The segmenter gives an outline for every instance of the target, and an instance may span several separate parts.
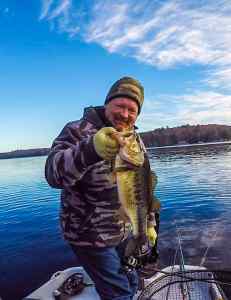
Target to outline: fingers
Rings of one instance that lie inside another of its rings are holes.
[[[111,149],[117,149],[119,148],[119,144],[118,143],[115,139],[110,137],[111,136],[107,136],[105,137],[106,141],[105,142],[106,148]]]
[[[107,147],[105,148],[105,152],[106,152],[110,154],[115,155],[117,152],[118,154],[118,147]]]
[[[125,137],[130,136],[131,134],[131,132],[124,133],[118,132],[115,128],[111,127],[105,127],[106,131],[105,131],[108,137],[109,138],[114,141],[116,141],[117,145],[121,146],[122,147],[126,144],[124,138]]]
[[[106,127],[104,128],[103,129],[103,134],[101,135],[102,141],[105,145],[105,147],[110,148],[117,148],[118,150],[119,145],[117,139],[116,140],[117,131],[112,127]]]
[[[114,133],[117,133],[117,130],[115,128],[111,127],[104,127],[103,130],[106,135],[110,135]]]
[[[106,147],[102,153],[103,157],[107,160],[113,160],[118,152],[118,148],[114,148]]]
[[[103,159],[110,160],[114,159],[119,150],[119,144],[116,138],[112,137],[118,132],[112,127],[105,127],[101,129],[94,135],[93,140],[94,145],[95,149],[99,156],[101,156]]]

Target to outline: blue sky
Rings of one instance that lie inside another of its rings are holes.
[[[231,2],[223,0],[152,1],[118,0],[39,0],[35,1],[17,0],[6,1],[2,0],[0,4],[0,101],[1,105],[0,112],[1,127],[0,132],[0,152],[26,148],[49,147],[54,139],[68,121],[80,118],[85,106],[103,104],[107,92],[113,82],[124,75],[134,76],[141,81],[145,89],[145,102],[137,123],[141,132],[161,127],[188,124],[231,124]]]

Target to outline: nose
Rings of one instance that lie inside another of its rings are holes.
[[[121,115],[124,119],[128,119],[129,114],[128,109],[125,108],[121,110]]]

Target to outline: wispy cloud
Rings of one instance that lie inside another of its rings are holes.
[[[230,58],[230,63],[228,62],[228,58],[226,65],[220,65],[213,69],[210,74],[207,74],[207,78],[204,81],[210,85],[211,86],[215,88],[223,87],[230,91],[231,91],[231,57]],[[231,56],[231,52],[230,55]]]
[[[204,82],[209,86],[231,89],[231,41],[230,37],[231,33],[231,4],[229,0],[205,1],[181,0],[157,1],[144,1],[138,4],[136,0],[118,1],[109,0],[79,1],[74,3],[70,0],[43,0],[40,19],[46,19],[51,22],[56,20],[58,29],[63,32],[67,32],[72,37],[78,33],[84,41],[97,43],[111,52],[115,52],[135,58],[139,61],[160,68],[169,68],[179,65],[199,64],[209,68],[209,73],[205,74]]]
[[[197,64],[205,67],[203,82],[205,88],[210,86],[210,91],[200,90],[181,95],[161,95],[153,99],[145,100],[142,117],[138,122],[141,130],[148,130],[165,125],[171,126],[185,124],[206,124],[210,123],[231,124],[231,96],[227,93],[231,91],[231,17],[231,2],[227,0],[220,0],[212,2],[208,0],[196,2],[179,0],[159,1],[147,1],[137,4],[135,0],[117,1],[108,0],[80,1],[76,2],[69,0],[43,0],[40,19],[47,20],[52,23],[54,28],[73,37],[77,34],[85,41],[97,43],[109,51],[133,57],[139,61],[161,69],[166,69],[178,66],[189,66]],[[166,110],[166,106],[171,107],[172,111]]]
[[[53,2],[53,0],[42,0],[42,6],[41,13],[39,19],[41,20],[47,17],[50,9]]]
[[[70,7],[71,7],[71,0],[64,0],[62,1],[61,1],[59,5],[56,7],[55,8],[50,14],[48,19],[52,20],[52,19],[62,16],[63,14],[65,15]]]
[[[79,27],[77,23],[78,18],[77,17],[77,15],[73,10],[72,0],[62,0],[58,2],[59,1],[49,0],[43,0],[42,3],[42,10],[39,19],[41,20],[45,19],[49,21],[51,24],[51,29],[55,28],[56,29],[60,32],[66,32],[71,37],[75,36],[79,31]],[[74,15],[77,18],[75,21]]]
[[[145,100],[141,117],[138,121],[138,125],[141,130],[151,130],[155,128],[161,127],[164,125],[173,126],[185,124],[189,124],[193,125],[200,124],[210,124],[215,122],[217,124],[227,124],[231,125],[231,95],[223,94],[215,92],[207,92],[201,91],[193,94],[177,95],[162,95],[155,99]],[[169,106],[172,110],[167,110]]]

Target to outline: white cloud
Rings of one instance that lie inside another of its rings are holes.
[[[80,1],[76,2],[69,0],[44,0],[40,19],[46,19],[52,21],[56,20],[59,31],[66,32],[73,37],[78,33],[85,41],[99,44],[110,52],[114,52],[133,57],[140,61],[158,68],[171,68],[178,65],[200,64],[210,69],[205,75],[204,83],[213,87],[231,90],[231,56],[230,52],[231,44],[231,2],[227,0],[210,1],[210,0],[199,1],[195,4],[193,0],[146,1],[137,4],[136,0],[118,1],[108,0]]]
[[[231,95],[228,95],[215,92],[206,92],[203,91],[192,94],[187,94],[179,96],[171,95],[163,95],[151,100],[145,100],[141,114],[138,120],[138,126],[141,131],[151,130],[157,128],[164,126],[170,126],[168,127],[178,126],[185,124],[189,124],[193,125],[200,124],[209,124],[213,123],[231,125]]]
[[[142,8],[145,13],[135,17],[133,10],[134,1],[127,1],[126,4],[118,2],[116,10],[111,0],[107,6],[101,5],[98,9],[101,13],[96,17],[91,20],[90,25],[87,29],[87,39],[98,43],[112,52],[127,52],[141,61],[162,68],[166,68],[181,64],[200,63],[198,64],[219,66],[230,62],[229,55],[229,50],[231,45],[230,36],[230,32],[231,22],[229,13],[230,11],[230,4],[225,1],[219,1],[219,6],[208,1],[203,6],[197,7],[192,7],[192,1],[188,1],[187,5],[185,1],[169,1],[158,7],[155,3]],[[97,36],[95,32],[92,28],[97,28]],[[117,22],[113,23],[115,17]],[[107,14],[107,18],[102,17]]]
[[[200,92],[195,92],[195,94],[189,95],[184,95],[179,97],[181,101],[182,99],[187,105],[187,103],[191,104],[191,107],[196,108],[207,108],[205,109],[215,108],[218,106],[222,107],[225,109],[227,109],[231,107],[231,95],[220,94],[220,93],[211,91],[207,92],[202,91]]]
[[[214,68],[210,74],[208,74],[207,79],[204,81],[207,83],[211,86],[215,88],[223,87],[229,90],[231,90],[231,64],[227,63],[227,65],[221,66],[216,67],[218,68]],[[231,62],[231,58],[230,56],[230,60]],[[231,56],[231,53],[230,54]]]
[[[89,42],[97,42],[106,48],[111,52],[112,52],[115,47],[114,44],[116,43],[115,39],[113,43],[111,43],[112,38],[117,38],[117,28],[121,28],[121,24],[125,24],[128,12],[128,4],[111,3],[111,1],[107,1],[104,3],[95,5],[93,9],[93,17],[89,25],[86,29],[85,39]]]

